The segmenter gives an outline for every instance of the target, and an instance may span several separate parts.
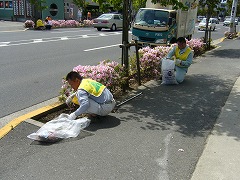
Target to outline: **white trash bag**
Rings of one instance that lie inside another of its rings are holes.
[[[89,126],[90,122],[90,121],[87,117],[79,118],[81,119],[72,120],[68,119],[68,116],[70,115],[62,113],[64,114],[59,115],[57,118],[50,121],[43,125],[38,131],[27,136],[29,138],[33,140],[40,141],[50,142],[54,142],[59,140],[68,138],[72,137],[76,137],[79,135],[80,131],[81,130]]]
[[[175,66],[175,62],[172,60],[168,60],[170,59],[163,58],[162,61],[161,69],[162,73],[162,84],[178,84],[177,80],[176,82],[175,69],[174,71]]]

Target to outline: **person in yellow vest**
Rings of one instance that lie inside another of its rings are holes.
[[[40,30],[44,30],[45,28],[45,26],[42,20],[40,18],[36,21],[36,25],[35,29]]]
[[[177,40],[177,46],[174,46],[169,52],[167,56],[167,59],[174,59],[175,62],[176,80],[178,83],[182,83],[183,82],[189,67],[192,63],[193,57],[193,52],[191,48],[187,46],[186,41],[187,40],[183,37],[179,37]]]
[[[66,79],[72,88],[74,89],[75,93],[69,97],[66,101],[67,104],[73,100],[75,95],[76,96],[78,101],[79,107],[76,111],[70,114],[68,118],[74,120],[78,116],[82,114],[89,114],[95,116],[99,115],[100,116],[105,116],[109,114],[114,108],[116,104],[112,94],[107,87],[100,83],[94,80],[90,79],[83,79],[81,75],[76,72],[72,71],[67,74]]]

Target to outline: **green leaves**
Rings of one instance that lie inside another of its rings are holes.
[[[80,10],[80,8],[84,8],[85,9],[89,4],[90,3],[85,1],[87,0],[73,0],[73,2]]]
[[[31,3],[34,7],[36,9],[40,11],[41,11],[48,8],[49,7],[44,4],[46,4],[46,0],[37,0],[39,1],[34,0],[30,0],[30,5]]]

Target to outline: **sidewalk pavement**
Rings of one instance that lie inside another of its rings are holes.
[[[238,180],[240,172],[240,141],[235,137],[240,137],[240,109],[239,111],[240,103],[240,78],[238,78],[230,94],[214,127],[212,133],[208,137],[205,148],[197,164],[196,168],[194,172],[191,180]]]
[[[208,137],[206,143],[203,153],[199,159],[194,172],[190,180],[235,180],[239,179],[240,170],[239,166],[240,162],[240,152],[239,154],[240,146],[239,138],[240,136],[240,121],[239,123],[240,111],[239,109],[240,105],[240,78],[237,77],[237,79],[219,116],[212,131]],[[164,86],[152,85],[148,86],[149,92],[159,92],[159,89]],[[227,56],[222,58],[228,60],[234,57],[239,59],[239,55],[237,58],[234,54],[229,53],[227,54],[223,54]],[[239,38],[232,41],[231,48],[235,46],[239,46]],[[150,97],[151,95],[156,96],[156,93],[151,93],[148,98],[146,93],[144,99],[153,99],[157,97]],[[124,113],[120,116],[130,115],[126,119],[134,117],[134,113],[129,112],[129,114]],[[209,61],[212,61],[213,57],[212,55],[206,55]],[[197,74],[193,74],[190,84],[194,82],[194,78],[193,76]],[[227,46],[230,44],[223,43],[222,46]],[[224,47],[222,52],[229,47]],[[108,133],[116,133],[109,130]],[[161,117],[159,114],[153,116]],[[191,68],[194,69],[199,69],[198,65],[196,68]],[[219,88],[214,91],[221,91]],[[161,107],[162,104],[158,105],[154,105]],[[183,88],[182,85],[178,87]],[[186,86],[190,86],[187,83]],[[94,153],[92,151],[92,156]],[[180,91],[183,89],[179,89]],[[69,150],[70,152],[73,150]],[[202,61],[202,59],[199,60]]]

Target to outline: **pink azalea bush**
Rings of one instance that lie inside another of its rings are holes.
[[[140,49],[139,48],[140,66],[141,78],[145,78],[150,79],[159,77],[160,73],[160,63],[162,58],[166,56],[169,51],[170,47],[158,46],[154,48],[147,47]],[[130,75],[135,76],[136,76],[137,72],[136,62],[136,58],[135,57],[130,59]]]
[[[93,20],[83,20],[83,25],[86,26],[92,26],[93,24]]]
[[[198,56],[202,54],[204,51],[204,43],[201,39],[195,38],[197,39],[191,39],[189,42],[187,39],[187,44],[193,51],[194,49],[194,56]]]
[[[122,79],[124,70],[122,66],[118,63],[114,61],[110,61],[104,60],[105,61],[101,61],[98,65],[94,66],[86,65],[87,66],[79,65],[73,68],[73,71],[77,72],[84,78],[89,78],[97,81],[104,84],[105,85],[112,91],[114,91],[118,90],[121,85],[121,83],[123,83]],[[62,80],[63,86],[62,84],[62,89],[60,93],[61,97],[59,98],[63,100],[67,97],[72,93],[72,89],[71,88],[65,79],[64,77]]]
[[[80,23],[78,21],[74,20],[52,20],[52,27],[55,28],[65,27],[66,28],[75,27],[79,27],[80,25]],[[26,20],[24,24],[25,27],[28,28],[32,28],[36,25],[35,24],[32,20]]]
[[[121,88],[124,83],[124,79],[126,79],[124,71],[125,67],[118,63],[114,61],[109,61],[103,60],[99,64],[95,66],[85,65],[87,66],[80,65],[73,68],[73,71],[75,71],[85,78],[90,78],[102,83],[105,85],[114,93]],[[139,50],[139,58],[140,63],[141,79],[149,80],[152,79],[157,79],[161,73],[160,68],[160,63],[162,58],[166,56],[171,48],[177,44],[173,44],[171,47],[159,46],[154,48],[146,47]],[[202,51],[204,51],[204,45],[201,39],[193,39],[186,43],[194,50],[194,54],[202,54]],[[136,56],[130,57],[129,70],[129,77],[126,77],[130,80],[136,80],[137,76]],[[60,94],[59,100],[64,101],[73,91],[65,79],[63,77],[62,83],[63,83]]]
[[[230,39],[236,38],[237,37],[237,33],[235,32],[230,32],[226,31],[224,34],[225,38]]]
[[[35,24],[32,20],[26,20],[24,24],[24,27],[27,28],[32,28],[36,25]]]
[[[52,25],[54,29],[54,27],[56,28],[63,27],[67,28],[74,27],[79,27],[80,25],[80,23],[78,21],[74,20],[52,20]]]

